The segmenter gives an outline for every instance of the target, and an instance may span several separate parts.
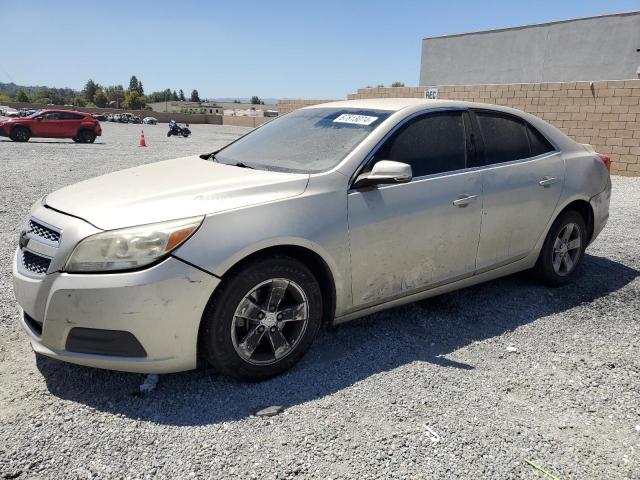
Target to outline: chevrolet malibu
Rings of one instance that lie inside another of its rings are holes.
[[[24,327],[36,352],[72,363],[123,371],[161,373],[193,369],[203,359],[222,373],[246,380],[263,380],[289,369],[304,355],[323,323],[337,324],[385,309],[529,269],[550,286],[562,285],[576,277],[586,246],[595,239],[607,222],[611,188],[608,158],[573,140],[535,116],[505,107],[443,100],[379,99],[336,102],[303,108],[271,121],[216,152],[136,167],[72,185],[45,196],[34,205],[23,229],[13,264],[14,289]]]

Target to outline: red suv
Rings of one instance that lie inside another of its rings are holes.
[[[8,120],[0,121],[0,136],[7,136],[17,142],[26,142],[32,137],[59,138],[72,138],[75,142],[88,143],[93,143],[96,137],[101,135],[101,127],[98,121],[89,114],[81,112],[64,110],[41,110],[23,118],[13,118]]]

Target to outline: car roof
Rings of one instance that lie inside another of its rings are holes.
[[[435,108],[471,108],[492,110],[514,114],[521,116],[529,115],[525,112],[508,107],[499,105],[475,102],[450,100],[434,100],[418,98],[373,98],[369,99],[346,100],[313,105],[303,108],[351,108],[381,110],[385,110],[395,112],[406,109],[411,112]]]
[[[500,105],[465,101],[447,100],[435,100],[416,98],[375,98],[367,99],[350,100],[331,102],[304,107],[304,109],[323,108],[349,108],[379,110],[385,110],[395,112],[403,111],[404,116],[425,110],[443,108],[471,108],[496,111],[518,116],[532,124],[553,140],[556,147],[567,149],[576,146],[575,142],[554,126],[533,115],[526,112],[509,107]]]
[[[86,116],[90,116],[92,114],[85,112],[72,110],[64,109],[41,109],[39,110],[35,110],[40,112],[41,113],[48,113],[52,112],[59,113],[73,113],[82,115]]]

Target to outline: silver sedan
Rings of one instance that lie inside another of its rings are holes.
[[[304,355],[323,323],[338,323],[531,268],[548,285],[561,285],[575,278],[586,247],[599,234],[607,221],[610,196],[609,159],[578,143],[535,116],[507,108],[474,103],[409,99],[381,99],[337,102],[304,108],[271,121],[218,151],[129,169],[75,184],[45,196],[34,205],[23,230],[13,264],[14,291],[21,309],[21,322],[36,352],[76,364],[136,372],[162,373],[193,369],[202,358],[223,373],[247,380],[263,380],[289,369]]]

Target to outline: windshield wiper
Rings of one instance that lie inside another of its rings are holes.
[[[209,160],[217,161],[215,155],[217,152],[218,151],[199,155],[200,158],[204,160]]]
[[[255,168],[246,164],[242,162],[237,162],[233,164],[230,164],[238,167],[251,169],[255,169]]]

